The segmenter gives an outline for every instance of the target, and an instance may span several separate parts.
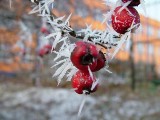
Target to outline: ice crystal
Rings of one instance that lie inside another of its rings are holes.
[[[78,117],[80,117],[83,107],[86,101],[86,97],[88,96],[84,95],[83,98],[83,99],[79,108],[78,115]]]

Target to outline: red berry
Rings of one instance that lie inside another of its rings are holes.
[[[41,48],[38,52],[38,54],[41,58],[42,57],[45,55],[45,49]]]
[[[133,1],[128,5],[131,6],[138,6],[140,4],[140,0],[122,0],[123,4],[124,3],[131,1]]]
[[[123,9],[120,13],[119,10],[120,8],[121,10],[122,6],[117,7],[114,11],[114,14],[112,16],[112,26],[115,31],[121,34],[122,34],[126,33],[128,29],[132,26],[132,23],[134,24],[133,25],[140,24],[140,18],[139,14],[135,8],[131,7],[127,7],[128,9],[129,10]],[[133,29],[131,30],[134,30],[138,28],[138,26]],[[132,22],[134,21],[134,23]]]
[[[44,46],[44,48],[51,49],[53,47],[49,44],[48,44]]]
[[[97,58],[97,65],[95,69],[94,68],[93,72],[98,71],[104,67],[105,65],[105,63],[106,59],[104,55],[100,50]]]
[[[42,34],[43,33],[49,34],[49,30],[48,32],[47,28],[43,27],[41,29]]]
[[[93,82],[96,80],[94,76],[93,80],[88,72],[86,72],[78,71],[72,78],[72,86],[75,90],[75,92],[79,94],[83,94],[85,92],[87,94],[89,94],[95,92],[97,90],[98,84],[95,86],[93,90],[91,90]]]
[[[79,41],[80,42],[76,42],[76,46],[72,52],[71,55],[71,60],[74,66],[83,71],[88,71],[88,67],[90,67],[91,71],[96,67],[97,63],[97,59],[98,53],[97,49],[95,45],[91,43]]]
[[[50,50],[51,52],[52,46],[48,44],[44,46],[40,49],[38,55],[39,53],[39,56],[43,57],[44,55],[49,54]]]
[[[44,46],[45,52],[45,54],[47,54],[51,51],[52,47],[50,44],[48,44]]]

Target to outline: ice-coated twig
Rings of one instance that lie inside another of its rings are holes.
[[[93,30],[91,34],[91,30],[90,32],[91,28],[91,24],[90,26],[87,26],[87,28],[77,32],[72,29],[69,25],[69,21],[71,16],[71,13],[66,20],[65,22],[64,20],[64,16],[62,17],[57,17],[52,13],[48,11],[47,6],[52,6],[49,4],[53,4],[54,0],[49,0],[47,3],[46,0],[41,0],[37,6],[30,12],[31,14],[39,12],[38,13],[43,17],[47,17],[49,25],[50,24],[54,29],[55,27],[60,29],[62,33],[67,33],[73,37],[82,39],[86,41],[88,41],[88,40],[92,42],[95,42],[95,44],[101,45],[103,47],[107,49],[109,49],[116,46],[117,45],[115,42],[115,44],[107,42],[105,43],[103,42],[99,43],[101,42],[97,42],[97,43],[92,39],[96,39],[96,38],[95,34],[94,34],[96,30]],[[119,36],[115,35],[111,36],[114,38],[119,38]],[[101,31],[101,33],[103,32],[105,31]],[[44,3],[45,5],[45,6],[43,5]],[[100,40],[103,41],[103,40],[104,39]],[[43,13],[45,14],[42,14]]]

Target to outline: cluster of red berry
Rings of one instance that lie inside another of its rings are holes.
[[[134,7],[134,6],[138,6],[140,4],[140,0],[122,0],[122,1],[123,4],[127,4],[126,8],[124,8],[124,5],[116,7],[113,14],[111,20],[112,18],[112,26],[115,31],[121,34],[124,34],[129,31],[130,28],[131,32],[135,32],[133,31],[138,28],[140,24],[140,18],[139,14],[135,8]]]
[[[97,87],[98,87],[98,83],[93,87],[95,88],[92,87],[94,82],[96,82],[96,78],[94,76],[92,77],[91,72],[95,72],[98,71],[104,67],[106,59],[103,53],[99,50],[98,50],[94,44],[88,42],[78,41],[77,43],[76,41],[76,46],[71,54],[71,60],[73,64],[78,70],[78,71],[72,78],[72,86],[75,90],[76,93],[81,94],[86,93],[84,94],[89,94],[96,91]],[[112,26],[113,28],[117,33],[124,34],[130,30],[132,32],[139,27],[140,23],[140,17],[137,11],[133,6],[137,6],[140,4],[140,0],[121,0],[122,4],[127,4],[126,8],[125,9],[124,5],[116,7],[111,17],[112,22]]]
[[[78,71],[72,78],[72,86],[75,90],[76,93],[81,94],[86,93],[84,94],[89,94],[96,91],[98,84],[97,84],[93,87],[92,88],[94,81],[96,84],[96,80],[94,76],[92,78],[92,72],[94,72],[98,71],[104,67],[106,59],[103,53],[92,43],[80,41],[78,41],[77,43],[76,41],[76,46],[72,52],[70,57],[73,64],[78,70]]]

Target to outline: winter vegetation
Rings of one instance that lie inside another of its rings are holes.
[[[91,9],[84,6],[85,1],[81,2],[77,0],[33,0],[17,2],[10,0],[8,6],[0,1],[0,7],[2,6],[0,13],[3,17],[1,18],[0,27],[4,33],[10,29],[15,30],[13,34],[11,34],[15,41],[4,41],[2,36],[1,46],[1,50],[4,57],[0,58],[3,62],[10,61],[7,63],[15,63],[14,58],[18,59],[22,70],[27,70],[26,74],[25,72],[20,70],[18,76],[15,78],[6,78],[2,71],[2,79],[0,87],[0,100],[1,102],[0,119],[7,120],[16,120],[21,118],[23,120],[42,120],[46,119],[51,120],[79,119],[90,120],[141,120],[145,119],[150,120],[158,120],[160,110],[158,100],[160,99],[158,91],[159,90],[155,83],[151,84],[144,83],[142,86],[135,90],[136,78],[132,51],[133,51],[132,41],[133,34],[135,35],[144,28],[141,24],[140,16],[136,8],[141,6],[146,12],[145,1],[143,0],[118,0],[115,2],[107,0],[101,1],[97,1],[95,5],[102,5],[108,11],[94,13],[92,17],[96,16],[98,25],[106,26],[102,29],[96,28],[93,23],[87,23],[81,22],[79,18],[74,21],[73,19],[76,14],[67,12],[67,8],[73,10],[68,5],[74,5],[81,17],[85,20],[85,11],[91,11]],[[116,58],[119,52],[127,48],[130,55],[130,61],[120,62]],[[130,72],[126,66],[130,66],[131,71]],[[16,10],[16,6],[21,9],[22,10]],[[62,16],[63,11],[59,11],[64,8],[64,13]],[[20,78],[22,83],[17,82]],[[128,85],[131,84],[132,91]],[[156,95],[154,99],[150,98]],[[32,79],[30,81],[26,79]]]

